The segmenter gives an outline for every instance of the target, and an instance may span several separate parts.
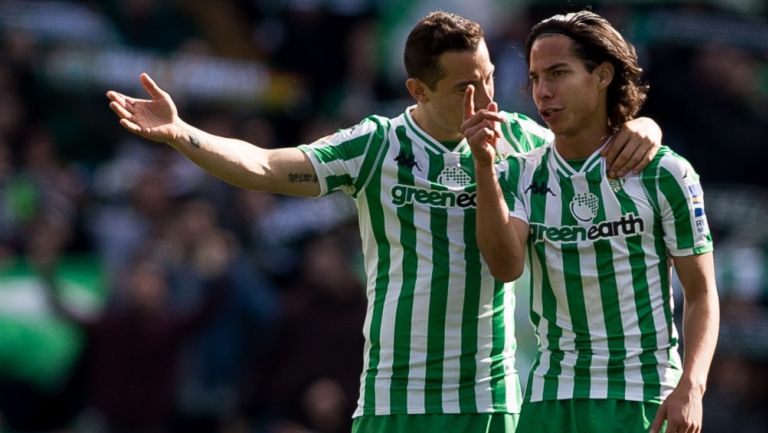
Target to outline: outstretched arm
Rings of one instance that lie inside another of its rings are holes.
[[[117,115],[122,126],[129,131],[147,139],[168,144],[213,175],[235,186],[256,190],[303,196],[318,196],[320,190],[315,171],[307,156],[297,148],[265,149],[241,140],[222,137],[207,133],[188,124],[179,117],[176,107],[170,95],[155,84],[148,74],[142,73],[139,80],[152,99],[138,99],[113,91],[108,91],[109,106]]]
[[[684,343],[684,362],[682,378],[675,389],[662,404],[651,427],[651,432],[658,433],[664,420],[668,421],[667,432],[700,432],[702,422],[702,399],[710,366],[716,345],[719,327],[719,304],[716,286],[712,252],[700,255],[674,258],[675,268],[684,289],[685,299],[683,323]]]
[[[500,119],[495,101],[491,103],[486,109],[475,112],[473,99],[474,95],[474,86],[468,86],[464,100],[464,115],[465,121],[462,126],[462,130],[467,138],[474,158],[477,189],[477,207],[476,230],[478,245],[492,275],[497,279],[503,281],[513,281],[521,275],[524,268],[525,244],[528,233],[527,223],[511,216],[496,175],[494,164],[496,153],[495,144],[499,135],[498,126]]]

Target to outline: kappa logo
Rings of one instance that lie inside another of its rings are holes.
[[[529,186],[525,191],[525,193],[530,192],[535,195],[541,195],[546,196],[548,193],[555,197],[556,195],[548,186],[545,182],[532,182]]]
[[[402,149],[394,159],[400,167],[406,167],[412,170],[415,166],[420,172],[422,169],[419,165],[415,158],[415,157],[412,153],[408,153],[403,150]]]

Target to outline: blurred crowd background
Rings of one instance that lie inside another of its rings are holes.
[[[527,72],[520,49],[531,25],[550,15],[578,9],[587,2],[461,0],[168,0],[36,1],[2,0],[0,4],[0,432],[334,433],[348,431],[362,362],[365,301],[361,256],[354,205],[342,194],[311,201],[235,189],[209,176],[169,148],[140,140],[120,128],[103,95],[108,88],[143,97],[137,76],[147,70],[174,98],[184,119],[210,132],[243,138],[266,148],[295,146],[356,123],[368,114],[397,115],[409,104],[401,58],[403,42],[412,25],[430,10],[450,10],[483,23],[496,69],[496,98],[502,108],[537,116],[526,90]],[[710,225],[714,232],[722,317],[720,340],[705,399],[704,432],[763,433],[768,431],[768,171],[768,7],[763,0],[589,2],[635,43],[652,92],[642,114],[653,117],[664,130],[665,142],[692,162],[702,176]],[[527,283],[518,288],[519,369],[524,378],[536,349],[527,318]]]

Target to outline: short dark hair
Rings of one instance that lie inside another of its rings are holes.
[[[585,66],[590,73],[599,65],[606,61],[610,62],[614,68],[614,77],[608,89],[607,99],[608,115],[611,128],[615,130],[636,116],[646,99],[649,86],[641,81],[642,69],[639,65],[635,48],[604,18],[593,12],[584,10],[577,12],[553,16],[540,22],[533,27],[526,41],[526,61],[529,65],[532,46],[538,38],[546,35],[559,34],[569,37],[573,42],[573,50],[575,55],[584,61]]]
[[[452,13],[437,11],[429,14],[419,21],[410,33],[405,44],[404,55],[404,64],[409,78],[419,79],[433,90],[438,81],[445,76],[438,59],[443,53],[451,51],[475,51],[485,37],[480,24]]]

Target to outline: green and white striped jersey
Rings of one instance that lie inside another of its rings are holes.
[[[606,175],[604,160],[597,151],[577,170],[559,156],[551,144],[524,155],[510,158],[507,172],[501,175],[501,184],[511,215],[529,223],[528,255],[531,283],[530,317],[539,341],[539,352],[526,385],[525,401],[585,398],[594,399],[617,399],[660,403],[675,387],[681,374],[681,364],[677,346],[678,337],[673,320],[673,300],[670,282],[669,257],[695,255],[712,251],[712,242],[704,212],[703,197],[698,176],[686,160],[664,147],[641,173],[620,179],[609,179]]]
[[[512,288],[493,279],[481,258],[475,237],[476,193],[472,155],[465,139],[447,148],[419,128],[410,115],[411,107],[397,118],[369,117],[356,126],[300,147],[309,157],[317,173],[323,194],[342,190],[355,200],[358,211],[366,273],[368,306],[364,327],[365,349],[359,402],[354,417],[363,415],[518,412],[521,401],[520,387],[514,363],[514,294]],[[522,115],[504,113],[508,120],[502,127],[504,138],[498,145],[501,154],[527,151],[546,142],[552,134]]]

